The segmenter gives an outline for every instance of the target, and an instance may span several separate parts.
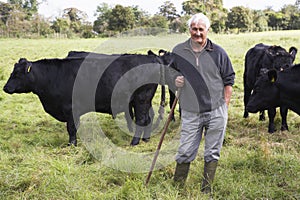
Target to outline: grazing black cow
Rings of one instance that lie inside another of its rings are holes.
[[[140,127],[148,126],[151,120],[149,115],[149,111],[151,107],[151,101],[155,91],[151,90],[153,83],[159,83],[161,79],[161,72],[165,67],[162,59],[154,55],[143,55],[133,54],[131,55],[115,55],[105,56],[101,58],[76,57],[60,59],[44,59],[32,62],[22,58],[15,64],[14,69],[9,79],[4,87],[4,91],[10,94],[15,93],[27,93],[32,92],[38,96],[46,112],[61,122],[66,122],[69,135],[69,144],[77,144],[76,134],[79,124],[81,115],[93,111],[115,115],[121,112],[127,112],[131,102],[135,111],[135,118],[137,129],[134,137],[141,137]],[[149,89],[152,92],[145,92]]]
[[[294,47],[291,47],[288,52],[283,48],[279,46],[269,46],[261,43],[254,46],[254,47],[247,51],[245,58],[245,69],[243,77],[244,85],[244,118],[248,118],[248,111],[246,107],[248,103],[250,95],[253,89],[255,83],[261,72],[270,69],[281,70],[290,67],[295,59],[295,56],[298,50]],[[276,107],[268,108],[269,123],[268,132],[272,134],[275,130],[274,120],[276,113]],[[288,126],[286,122],[287,109],[283,107],[280,107],[280,111],[282,120],[281,130],[288,130]],[[260,120],[264,120],[264,111],[261,109]]]
[[[155,126],[159,126],[158,125],[163,116],[164,109],[163,108],[165,100],[165,87],[166,86],[162,85],[161,96],[161,104],[160,102],[161,107],[159,110],[159,116],[156,122],[153,127],[154,110],[151,103],[154,95],[157,89],[158,84],[148,84],[140,87],[133,95],[133,100],[129,102],[128,110],[125,111],[125,117],[129,131],[133,133],[132,122],[136,116],[145,115],[144,118],[150,118],[150,122],[147,126],[143,127],[137,126],[136,134],[131,143],[133,146],[138,144],[140,140],[140,137],[144,132],[142,140],[148,142],[150,139],[151,130],[155,129]],[[68,58],[72,57],[93,58],[98,58],[109,57],[112,55],[91,52],[81,51],[69,51],[67,57]],[[139,105],[141,102],[145,102],[150,103],[151,107],[149,110],[145,110],[137,109],[137,106],[142,107]],[[150,49],[147,55],[155,55]],[[112,54],[115,56],[121,56],[121,54]],[[143,113],[136,113],[133,111],[138,111]],[[134,103],[138,103],[138,105],[134,105]]]
[[[257,112],[271,107],[280,106],[285,106],[295,112],[300,116],[300,83],[299,79],[300,75],[300,63],[287,69],[280,71],[270,70],[259,78],[256,82],[254,87],[253,92],[250,97],[247,106],[247,110],[250,112]]]

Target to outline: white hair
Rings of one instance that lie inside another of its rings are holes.
[[[194,14],[188,21],[187,24],[190,30],[192,24],[194,23],[198,23],[200,21],[204,22],[206,27],[206,30],[208,30],[210,26],[210,22],[206,15],[205,15],[202,13],[196,13],[198,14]]]

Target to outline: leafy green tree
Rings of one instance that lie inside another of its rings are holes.
[[[254,31],[263,31],[269,29],[267,28],[268,26],[268,18],[263,11],[259,10],[254,10],[253,13],[253,26],[255,26],[251,29]]]
[[[158,15],[161,15],[167,18],[170,22],[172,21],[179,16],[180,16],[177,12],[176,8],[172,2],[170,1],[165,1],[164,4],[159,7],[159,11]]]
[[[51,28],[48,21],[42,16],[40,15],[35,15],[31,21],[32,28],[31,31],[32,33],[36,33],[39,36],[46,36],[55,32],[53,31],[55,30],[51,29]]]
[[[54,21],[52,26],[51,27],[55,32],[60,33],[67,33],[68,29],[69,31],[70,24],[70,20],[65,18],[56,18],[56,20]]]
[[[120,32],[128,30],[133,28],[134,27],[135,17],[133,12],[131,8],[129,7],[124,7],[121,5],[117,5],[112,9],[108,22],[108,29],[113,31]]]
[[[98,6],[97,5],[96,13],[98,16],[96,20],[94,21],[93,26],[93,30],[98,33],[102,34],[107,30],[109,19],[111,15],[112,9],[107,3],[103,3]]]
[[[279,12],[272,11],[268,11],[267,13],[268,19],[268,26],[273,28],[274,29],[282,29],[283,27],[283,17],[284,17],[283,13]]]
[[[88,17],[86,13],[76,8],[70,7],[72,8],[67,8],[63,10],[63,17],[68,18],[69,18],[71,22],[82,22],[86,21]]]
[[[82,32],[81,31],[81,27],[83,23],[84,24],[87,18],[87,14],[84,12],[76,8],[67,8],[63,10],[63,18],[64,18],[70,21],[70,28],[73,32],[78,33]]]
[[[212,12],[210,16],[211,26],[212,31],[216,33],[221,33],[225,31],[226,27],[227,16],[228,14],[227,9],[223,9],[221,10],[216,10]]]
[[[10,16],[7,21],[7,28],[8,36],[11,37],[23,37],[25,34],[30,32],[31,26],[30,22],[26,20],[26,13],[18,11],[19,10],[13,10],[10,14]]]
[[[159,15],[154,15],[154,16],[150,18],[149,23],[149,27],[156,27],[160,28],[165,29],[168,27],[168,23],[167,19],[163,16]]]
[[[226,27],[230,29],[237,29],[239,33],[240,32],[245,32],[251,30],[252,22],[252,17],[250,9],[246,8],[242,6],[236,6],[238,7],[233,7],[228,14],[228,20],[226,23]]]
[[[7,23],[8,18],[9,19],[11,12],[14,9],[12,5],[8,3],[0,2],[0,19],[6,27]]]
[[[300,26],[300,22],[299,18],[300,14],[300,8],[297,7],[299,6],[293,5],[286,5],[281,9],[281,13],[284,15],[282,24],[284,24],[284,27],[281,28],[286,29],[292,30],[290,29],[298,29]]]
[[[145,25],[147,25],[149,20],[150,20],[150,16],[147,12],[140,9],[139,8],[138,6],[132,6],[131,8],[135,18],[135,27],[147,26]]]
[[[44,0],[39,1],[35,0],[8,0],[8,3],[16,6],[18,10],[19,9],[23,9],[26,14],[26,18],[27,20],[31,19],[34,15],[38,14],[38,6],[42,3],[46,1]]]
[[[206,14],[205,9],[205,5],[203,0],[187,0],[182,3],[182,7],[183,11],[186,15],[191,15],[202,12],[202,13]]]
[[[182,7],[185,14],[190,15],[195,14],[201,12],[205,14],[209,17],[212,12],[215,12],[223,10],[223,1],[221,0],[187,0],[182,3]]]
[[[169,26],[174,32],[184,33],[188,30],[187,23],[187,22],[190,17],[191,16],[185,15],[182,16],[177,18],[173,20]]]
[[[95,33],[93,31],[93,26],[90,24],[83,24],[85,25],[81,26],[81,33],[82,33],[81,37],[86,38],[91,38],[95,37]]]

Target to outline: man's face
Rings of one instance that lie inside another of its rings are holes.
[[[197,22],[199,23],[192,23],[190,29],[190,31],[191,39],[194,40],[192,41],[201,45],[204,45],[206,41],[207,37],[207,35],[208,31],[204,22],[202,21]]]

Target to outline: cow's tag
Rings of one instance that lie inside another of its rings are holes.
[[[31,70],[31,66],[32,65],[28,66],[27,71],[28,74]]]
[[[275,78],[273,77],[271,80],[272,84],[273,83],[275,82]]]

